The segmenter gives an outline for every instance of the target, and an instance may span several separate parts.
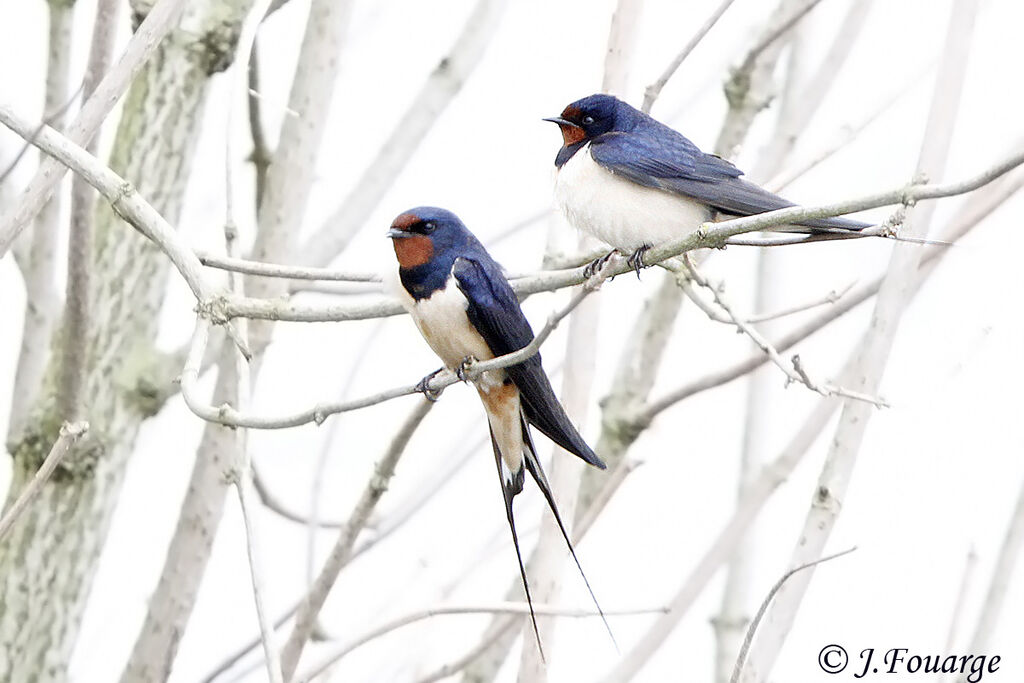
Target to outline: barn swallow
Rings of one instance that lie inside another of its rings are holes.
[[[573,227],[590,233],[628,256],[635,269],[642,267],[643,253],[652,247],[693,232],[702,224],[721,214],[728,217],[747,216],[787,207],[795,204],[739,177],[744,174],[729,161],[704,152],[678,132],[611,95],[595,94],[570,103],[559,116],[543,119],[559,125],[564,143],[556,157],[555,200]],[[840,218],[824,218],[797,222],[804,230],[793,230],[812,234],[861,231],[871,224]]]
[[[433,207],[415,207],[395,217],[386,236],[391,237],[399,266],[396,277],[390,277],[389,289],[396,295],[431,348],[448,368],[461,373],[468,359],[485,360],[517,351],[530,343],[535,336],[517,298],[499,266],[457,216],[447,210]],[[529,426],[533,425],[557,445],[595,467],[605,470],[605,465],[581,437],[558,400],[543,369],[539,353],[512,366],[485,372],[474,382],[487,416],[493,450],[501,484],[507,517],[519,563],[521,575],[539,648],[540,639],[513,516],[513,498],[523,490],[525,472],[529,472],[546,500],[603,620],[604,616],[578,560],[539,459]]]

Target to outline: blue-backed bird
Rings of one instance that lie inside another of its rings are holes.
[[[415,207],[395,217],[386,236],[391,237],[399,268],[391,273],[387,286],[407,310],[426,342],[450,370],[461,371],[468,359],[485,360],[517,351],[530,343],[535,336],[517,298],[497,262],[454,213],[435,207]],[[513,516],[513,498],[523,490],[525,472],[529,472],[547,502],[599,613],[605,618],[585,576],[560,515],[528,426],[533,425],[553,442],[593,466],[604,469],[605,465],[583,439],[555,395],[538,353],[514,365],[482,373],[474,382],[486,413],[505,506],[538,646],[540,639]]]
[[[556,155],[555,200],[571,225],[589,233],[630,257],[630,264],[639,270],[645,250],[694,232],[701,224],[721,215],[729,217],[752,215],[795,205],[789,201],[740,177],[744,174],[729,161],[704,152],[680,133],[611,95],[595,94],[570,103],[559,116],[543,119],[559,125],[564,143]],[[824,218],[796,222],[800,228],[787,227],[783,230],[812,233],[856,233],[871,224],[840,218]]]

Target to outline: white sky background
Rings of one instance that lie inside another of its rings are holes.
[[[1024,471],[1020,389],[1024,376],[1024,319],[1016,294],[1024,289],[1019,196],[955,247],[905,315],[881,392],[894,406],[873,416],[830,550],[859,546],[855,553],[818,569],[773,677],[777,681],[823,680],[816,653],[828,643],[942,655],[967,550],[974,546],[979,558],[954,654],[964,652]],[[531,0],[512,3],[484,59],[337,265],[362,270],[396,267],[385,231],[392,217],[412,205],[433,204],[453,209],[484,240],[549,204],[552,162],[561,137],[542,117],[555,115],[570,101],[599,89],[612,0],[551,3]],[[660,416],[629,453],[646,463],[631,475],[578,552],[604,608],[655,607],[668,600],[732,512],[744,407],[744,383],[735,382],[679,404]],[[517,572],[489,447],[485,445],[413,521],[343,572],[324,613],[327,627],[346,641],[387,618],[436,603],[498,601]],[[315,230],[348,191],[461,28],[471,0],[357,2],[305,228]],[[111,681],[119,675],[145,612],[184,493],[202,424],[176,398],[143,428],[88,609],[72,671],[74,681]],[[879,2],[821,111],[798,144],[795,159],[808,157],[934,58],[941,46],[950,4],[945,0]],[[1023,8],[1015,0],[990,0],[979,18],[964,97],[945,180],[959,180],[989,165],[1021,143],[1024,96],[1018,86]],[[934,79],[931,73],[850,146],[787,190],[793,200],[816,204],[894,187],[912,176]],[[280,325],[252,406],[262,413],[282,413],[338,396],[355,357],[378,322]],[[175,663],[173,682],[194,681],[256,630],[240,518],[232,495],[197,606]],[[738,0],[665,89],[653,113],[708,150],[714,142],[726,107],[719,83],[775,3]],[[346,658],[337,680],[405,680],[456,657],[474,642],[486,617],[441,617],[375,641]],[[451,387],[416,435],[377,511],[385,517],[486,430],[474,391]],[[324,485],[326,516],[346,516],[396,426],[417,399],[406,398],[338,418]],[[228,81],[215,77],[180,230],[197,246],[216,249],[222,241],[224,132]],[[38,117],[42,100],[46,29],[44,3],[6,3],[0,10],[1,95],[24,113]],[[867,240],[785,249],[787,300],[800,304],[884,269],[893,243]],[[773,496],[757,528],[760,556],[753,593],[761,598],[787,567],[832,431],[828,427],[797,473]],[[748,353],[748,341],[685,305],[653,397]],[[718,2],[647,1],[627,99],[634,103]],[[313,467],[331,423],[250,436],[254,458],[277,492],[297,510],[307,507]],[[719,607],[721,573],[637,680],[711,680],[713,643],[709,619]],[[352,396],[414,381],[439,365],[405,316],[387,320],[355,377]],[[652,270],[640,281],[626,275],[603,287],[596,392],[584,434],[595,443],[602,398],[640,303],[659,278]],[[293,0],[266,25],[260,36],[267,130],[275,136],[309,3]],[[269,602],[275,615],[300,594],[306,578],[305,529],[267,512],[260,519]],[[565,620],[548,648],[551,680],[593,680],[618,659],[598,620]],[[1004,656],[996,681],[1024,680],[1024,570],[1020,564],[990,653]],[[822,377],[834,372],[863,329],[872,308],[867,304],[797,348],[808,368]],[[25,291],[10,259],[0,262],[0,300],[10,322],[0,334],[0,384],[12,387]],[[749,308],[755,251],[737,246],[714,256],[706,271],[727,283],[733,299]],[[493,248],[494,257],[516,273],[538,268],[548,228],[543,220]],[[770,453],[780,449],[817,398],[800,385],[783,390],[780,375]],[[160,345],[171,349],[186,341],[192,327],[192,297],[173,273]],[[808,65],[826,48],[846,3],[826,0],[811,16]],[[534,541],[542,501],[532,488],[516,504],[526,554]],[[749,170],[771,129],[772,110],[760,118],[737,161]],[[653,616],[612,620],[623,653],[644,633]],[[536,327],[565,299],[562,294],[534,296],[523,306]],[[78,70],[87,52],[92,3],[80,3],[76,26]],[[240,109],[235,147],[240,181],[248,181],[248,132]],[[575,571],[567,571],[564,604],[588,606],[589,600]],[[238,218],[248,239],[252,234],[251,197],[239,181]],[[549,372],[562,364],[564,329],[543,347]],[[0,134],[0,158],[9,159],[19,143],[7,132]],[[960,200],[941,202],[932,229],[940,228]],[[317,568],[335,534],[319,535]],[[11,397],[0,392],[0,415],[5,421]],[[20,182],[30,175],[34,161],[19,168]],[[309,647],[307,663],[328,650]]]

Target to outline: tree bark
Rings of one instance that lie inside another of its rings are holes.
[[[106,203],[98,209],[91,269],[95,276],[88,295],[96,315],[84,340],[86,365],[85,390],[91,401],[84,412],[93,430],[66,459],[0,547],[0,680],[33,682],[64,680],[90,587],[139,426],[156,406],[136,389],[136,378],[157,360],[153,349],[166,281],[167,259],[153,243],[123,225]],[[243,2],[191,4],[179,27],[166,38],[127,94],[110,162],[111,167],[134,184],[171,223],[177,222],[191,163],[209,76],[222,68],[231,55]],[[56,408],[57,364],[51,362],[22,434],[8,447],[14,459],[8,504],[32,476],[56,438],[62,419]]]

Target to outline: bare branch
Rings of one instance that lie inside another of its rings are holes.
[[[52,112],[44,112],[43,120],[36,129],[37,133],[43,126],[50,125],[62,120],[64,115],[74,105],[82,91],[82,84],[78,89],[65,100],[58,109]],[[28,152],[33,146],[31,139],[23,141],[21,148],[8,165],[0,174],[0,186],[3,186],[5,182]],[[18,257],[16,252],[14,257]],[[31,137],[34,138],[35,134]]]
[[[260,552],[255,527],[255,515],[248,497],[248,484],[246,475],[239,471],[235,484],[245,526],[246,544],[250,570],[250,576],[264,651],[268,680],[272,683],[283,683],[274,629],[267,616],[263,596],[265,590],[259,563]]]
[[[269,166],[272,160],[272,153],[267,142],[262,122],[262,104],[259,96],[260,86],[258,54],[258,44],[255,35],[250,52],[247,73],[247,86],[248,120],[253,146],[250,158],[255,170],[255,195],[257,208],[262,205],[266,190],[266,178]]]
[[[641,108],[643,112],[648,113],[664,87],[688,56],[694,50],[732,4],[734,0],[723,0],[670,63],[658,78],[645,89],[644,99]]]
[[[212,683],[221,675],[230,669],[249,653],[259,647],[262,641],[262,635],[258,635],[251,640],[228,655],[223,660],[201,679],[199,683]],[[274,628],[279,629],[287,620],[291,618],[302,601],[296,601],[274,621]]]
[[[402,311],[396,301],[384,300],[318,307],[305,306],[289,302],[211,296],[212,288],[204,284],[201,264],[193,252],[187,248],[162,217],[125,181],[52,129],[44,128],[33,143],[83,176],[106,197],[121,215],[166,252],[201,302],[228,318],[242,316],[256,319],[310,322],[357,320],[398,314]],[[705,224],[693,234],[670,241],[647,252],[645,262],[653,264],[695,249],[722,246],[730,237],[813,218],[821,218],[899,203],[913,204],[921,200],[953,196],[973,191],[1024,163],[1024,149],[1020,149],[980,172],[961,181],[934,185],[919,182],[850,200],[809,207],[791,207],[752,216]],[[543,272],[514,282],[514,288],[520,296],[580,284],[587,280],[581,268]],[[32,127],[5,105],[0,104],[0,121],[26,139],[31,139]],[[623,261],[605,270],[607,278],[631,270]]]
[[[419,425],[435,404],[424,399],[418,402],[396,433],[386,453],[375,467],[375,473],[369,481],[317,578],[297,610],[293,629],[282,651],[282,670],[286,681],[292,679],[305,644],[312,634],[317,617],[341,570],[348,563],[356,539],[385,490],[409,441]]]
[[[816,494],[806,516],[799,541],[793,552],[791,565],[799,565],[820,554],[835,525],[871,415],[870,407],[863,403],[847,400],[816,486]],[[955,0],[949,20],[943,62],[940,67],[918,163],[918,172],[933,177],[942,177],[955,124],[964,80],[978,4],[977,0]],[[867,334],[857,349],[852,389],[868,394],[877,393],[901,319],[912,294],[922,253],[918,247],[900,243],[894,248],[886,275],[880,289]],[[773,607],[766,625],[751,655],[749,671],[751,680],[763,681],[767,679],[790,630],[813,574],[809,571],[783,587]],[[914,238],[927,237],[933,204],[909,209],[906,230]]]
[[[196,387],[202,368],[202,363],[208,343],[211,323],[208,315],[202,310],[197,318],[188,357],[180,379],[183,397],[190,410],[205,420],[231,426],[261,429],[283,429],[313,422],[320,424],[331,415],[370,406],[387,400],[423,391],[423,387],[419,384],[390,389],[359,399],[321,404],[290,415],[274,417],[247,415],[227,404],[217,407],[205,404],[196,394]],[[516,364],[534,355],[562,320],[578,306],[591,292],[596,291],[608,276],[608,272],[618,266],[610,259],[604,267],[588,279],[583,287],[579,288],[563,308],[555,312],[527,346],[514,352],[487,360],[470,360],[463,370],[463,376],[470,381],[476,380],[486,372]],[[426,384],[427,392],[435,394],[460,380],[453,371],[446,370],[433,377]]]
[[[270,488],[261,475],[258,468],[252,465],[252,477],[254,489],[261,503],[269,510],[290,521],[305,525],[311,525],[315,528],[321,529],[326,528],[337,529],[344,525],[344,521],[329,519],[315,519],[290,509]]]
[[[18,397],[11,407],[9,433],[14,439],[18,438],[42,385],[51,349],[54,344],[54,330],[60,315],[60,296],[57,286],[57,246],[60,240],[60,222],[64,195],[58,191],[41,207],[32,232],[27,261],[22,270],[28,297],[24,312],[21,341],[15,375],[13,396]],[[72,44],[73,6],[63,2],[48,2],[49,18],[48,53],[44,111],[55,128],[63,128],[63,109],[68,100],[69,78]],[[57,412],[68,420],[77,420],[80,416],[60,405]],[[39,165],[40,169],[53,162],[41,154]]]
[[[197,256],[203,265],[223,270],[267,277],[317,281],[335,281],[369,283],[380,283],[382,279],[379,273],[364,273],[342,272],[328,268],[294,266],[227,257],[198,251]]]
[[[507,618],[497,621],[491,626],[480,641],[457,659],[447,663],[430,673],[416,680],[415,683],[433,683],[455,675],[463,670],[498,642],[501,637],[511,630],[515,622],[511,619]]]
[[[785,375],[788,383],[795,382],[803,384],[808,388],[824,396],[840,396],[870,403],[878,407],[889,406],[883,399],[847,389],[828,383],[822,384],[811,379],[797,356],[792,357],[792,369],[785,363],[777,350],[765,337],[742,318],[734,313],[731,303],[726,300],[721,286],[711,285],[684,254],[683,259],[686,269],[681,273],[680,284],[694,302],[704,306],[697,295],[693,293],[687,280],[691,280],[711,292],[717,305],[725,312],[731,322],[754,342],[764,353]]]
[[[989,650],[992,635],[995,631],[1002,610],[1007,602],[1006,598],[1014,573],[1014,569],[1024,547],[1024,484],[1023,482],[1016,504],[1008,524],[1007,528],[973,634],[969,651],[982,653]],[[961,677],[957,683],[963,683],[966,679]]]
[[[790,475],[806,454],[816,438],[841,404],[836,398],[822,398],[777,458],[763,467],[751,481],[741,497],[733,514],[698,563],[691,571],[669,604],[668,612],[657,619],[647,632],[604,679],[602,683],[624,683],[630,680],[658,649],[722,565],[726,562],[743,539],[746,531],[770,496]]]
[[[958,627],[962,620],[963,609],[975,572],[978,556],[972,544],[967,554],[960,585],[951,615],[950,624],[945,647],[945,651],[952,652],[955,644]]]
[[[0,521],[0,540],[5,536],[32,501],[68,452],[74,445],[90,428],[87,422],[66,423],[66,422],[61,425],[58,438],[51,448],[39,469],[30,481],[20,493],[17,498],[4,513]]]
[[[739,683],[740,678],[749,648],[757,631],[759,625],[772,600],[789,578],[803,570],[820,565],[848,554],[854,551],[857,547],[852,547],[843,551],[819,558],[791,569],[784,573],[782,577],[772,586],[750,624],[736,660],[732,675],[729,683]]]
[[[64,325],[60,371],[60,389],[57,394],[59,412],[75,419],[80,418],[83,387],[87,365],[82,340],[86,338],[90,315],[88,294],[90,290],[93,244],[95,199],[94,190],[80,176],[76,175],[72,180],[70,226],[69,231],[67,280],[65,295]],[[89,59],[83,83],[83,97],[89,100],[109,66],[117,24],[119,0],[98,0]],[[97,140],[94,136],[84,147],[91,154],[96,154]]]
[[[749,71],[760,56],[770,47],[791,29],[822,0],[805,0],[802,4],[795,8],[792,13],[778,20],[747,53],[737,70],[741,72]]]
[[[737,363],[699,378],[652,401],[634,414],[635,428],[640,429],[658,414],[678,402],[701,392],[721,385],[736,379],[750,372],[769,360],[763,353],[757,352]],[[954,242],[975,227],[988,215],[1024,187],[1024,172],[1017,172],[974,196],[953,219],[945,232],[944,238]],[[831,308],[774,341],[773,346],[782,353],[878,293],[884,278],[883,274],[850,293]],[[932,247],[925,250],[921,259],[922,266],[914,286],[916,294],[934,270],[934,266],[949,252],[944,247]]]
[[[458,605],[433,607],[417,611],[394,619],[354,639],[299,677],[297,683],[308,683],[323,672],[330,666],[357,648],[373,640],[412,623],[443,615],[488,614],[529,614],[529,605],[521,602],[505,602],[483,605]],[[586,609],[554,606],[534,602],[533,609],[538,616],[553,616],[577,618],[599,617],[600,613],[595,609]],[[605,616],[629,616],[665,613],[668,609],[664,607],[604,610]]]
[[[93,94],[83,105],[77,117],[68,127],[68,138],[76,145],[87,144],[169,31],[175,27],[185,5],[185,0],[158,0],[134,33],[117,65],[105,75]],[[24,192],[17,207],[0,218],[0,258],[6,253],[14,239],[42,207],[65,172],[65,168],[54,160],[42,165]]]
[[[102,194],[121,217],[155,243],[166,253],[200,302],[213,298],[216,290],[203,279],[203,267],[193,252],[187,247],[171,225],[136,191],[133,185],[119,176],[67,137],[46,126],[32,139],[33,127],[5,104],[0,104],[0,122],[82,177]],[[162,0],[165,5],[170,0]]]
[[[902,82],[881,95],[870,109],[858,119],[839,127],[834,140],[811,156],[775,174],[771,179],[764,183],[765,187],[775,192],[780,191],[828,159],[852,142],[867,128],[897,104],[901,102],[927,80],[926,76],[935,68],[937,60],[931,60],[928,64],[914,72]]]
[[[448,105],[458,93],[479,62],[498,25],[509,0],[478,0],[450,51],[440,61],[416,95],[373,161],[342,203],[300,249],[300,262],[324,266],[343,250],[357,230],[361,228],[395,178]]]

